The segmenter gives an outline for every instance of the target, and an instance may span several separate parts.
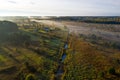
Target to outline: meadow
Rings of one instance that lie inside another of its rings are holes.
[[[62,18],[55,19],[57,18],[52,18],[48,20],[43,20],[39,19],[39,17],[32,18],[22,17],[13,17],[8,20],[4,21],[0,21],[0,80],[55,80],[119,80],[120,78],[120,49],[119,18],[115,18],[113,19],[118,21],[114,21],[110,24],[111,21],[108,20],[111,18],[87,18],[85,17],[81,22],[81,18],[78,17],[78,20],[74,20],[74,18]],[[88,19],[90,21],[85,21]],[[101,20],[104,19],[104,22]]]

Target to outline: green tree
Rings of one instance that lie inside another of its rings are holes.
[[[35,76],[32,74],[28,74],[25,79],[26,80],[35,80]]]

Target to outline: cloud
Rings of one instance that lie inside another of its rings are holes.
[[[88,15],[96,16],[97,15],[111,15],[111,16],[115,15],[116,17],[116,15],[120,16],[120,0],[103,0],[105,1],[97,0],[0,0],[0,3],[2,3],[0,6],[0,10],[4,11],[0,14],[0,15],[4,12],[4,13],[8,14],[10,13],[22,15],[24,14],[28,15],[26,14],[35,15],[59,15],[57,16],[64,15],[71,15],[75,16]]]
[[[35,5],[37,3],[31,2],[30,3],[30,4]]]
[[[8,1],[9,3],[16,4],[18,2],[12,1]]]

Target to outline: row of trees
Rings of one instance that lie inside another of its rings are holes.
[[[88,16],[87,18],[87,16],[85,17],[75,16],[77,17],[74,16],[72,17],[64,17],[52,18],[55,20],[62,20],[75,21],[81,22],[94,23],[98,23],[111,24],[120,24],[120,17],[107,17],[103,16],[99,17],[95,16],[97,17],[92,17]]]

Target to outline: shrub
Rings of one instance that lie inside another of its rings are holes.
[[[109,74],[110,74],[114,75],[116,72],[114,68],[113,67],[109,69]]]
[[[104,75],[104,72],[100,72],[99,76],[100,74],[100,77],[104,77],[105,73]]]
[[[25,62],[25,65],[28,70],[33,73],[35,73],[37,71],[34,66],[31,65],[27,62]]]
[[[25,79],[26,80],[35,80],[35,76],[32,74],[28,74]]]
[[[120,49],[120,43],[118,42],[112,42],[111,45],[114,49],[115,48]]]

